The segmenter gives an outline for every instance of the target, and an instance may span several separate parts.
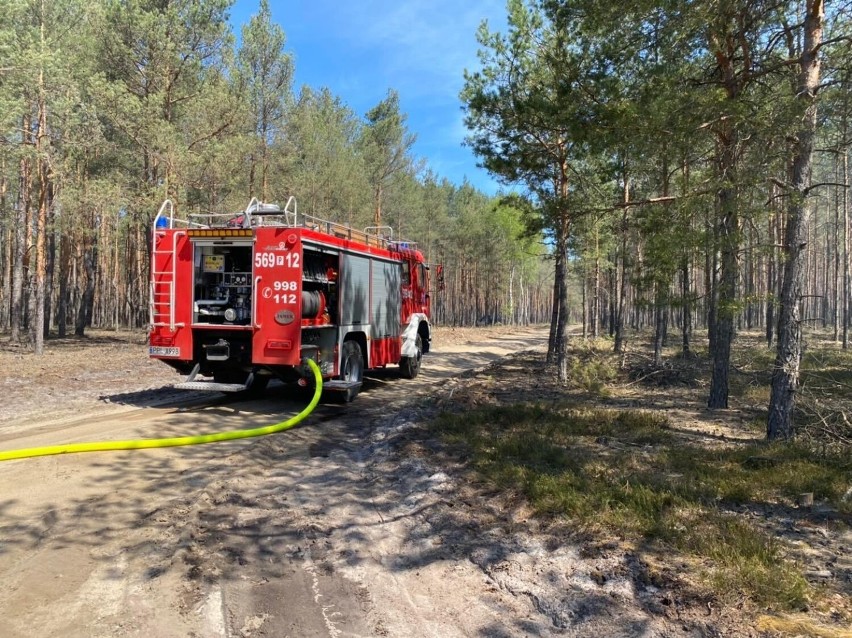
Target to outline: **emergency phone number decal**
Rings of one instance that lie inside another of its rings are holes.
[[[296,304],[298,288],[298,281],[275,281],[272,287],[265,287],[261,293],[264,299],[271,299],[277,304],[287,305],[288,304]],[[294,291],[289,294],[288,291]]]
[[[284,305],[296,303],[296,294],[294,294],[298,289],[298,281],[275,281],[273,287],[275,292],[272,296],[276,304],[282,304]],[[287,294],[289,290],[294,292],[290,294]]]
[[[300,253],[294,253],[278,254],[271,252],[259,252],[255,254],[255,268],[281,267],[296,268],[300,268]]]

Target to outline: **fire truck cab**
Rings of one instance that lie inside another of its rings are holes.
[[[419,372],[422,355],[431,344],[429,268],[413,242],[394,240],[390,227],[358,229],[298,213],[295,199],[291,197],[284,208],[252,200],[243,213],[193,215],[178,220],[171,200],[163,203],[153,223],[150,299],[149,354],[190,377],[177,388],[231,392],[263,389],[272,377],[305,384],[312,378],[305,360],[312,359],[320,366],[327,390],[339,391],[347,402],[359,392],[365,370],[397,364],[403,377],[414,378]]]

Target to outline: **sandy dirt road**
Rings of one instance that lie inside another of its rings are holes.
[[[488,510],[488,502],[471,502],[450,475],[403,451],[406,432],[417,425],[419,398],[438,392],[465,370],[480,367],[508,353],[544,346],[547,331],[530,328],[454,346],[435,345],[416,381],[400,380],[393,369],[371,377],[355,403],[347,406],[323,403],[304,425],[287,433],[259,439],[161,450],[56,456],[0,463],[0,637],[149,636],[544,636],[562,634],[578,612],[563,597],[593,587],[587,575],[566,573],[559,552],[511,537],[503,528],[487,529],[464,512]],[[259,426],[279,421],[298,411],[303,403],[281,388],[270,388],[263,400],[186,401],[183,407],[150,407],[151,393],[136,407],[131,397],[109,409],[79,407],[17,427],[7,421],[0,430],[0,450],[81,441],[174,436]],[[647,619],[628,611],[618,620],[626,636],[650,627]],[[573,623],[578,636],[594,630],[596,614],[588,614],[590,624]],[[615,590],[594,595],[617,597]]]

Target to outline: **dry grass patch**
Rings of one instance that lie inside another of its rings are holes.
[[[813,622],[807,618],[789,617],[761,616],[758,620],[756,626],[758,630],[774,636],[797,636],[803,638],[852,638],[852,630],[829,627]]]
[[[434,430],[464,453],[471,467],[489,484],[520,497],[541,520],[568,523],[552,529],[580,530],[583,539],[616,537],[627,547],[641,548],[648,560],[661,560],[669,580],[666,586],[712,597],[723,604],[749,601],[748,610],[805,611],[845,627],[852,615],[848,600],[848,538],[852,515],[852,459],[849,443],[822,435],[827,426],[837,427],[852,402],[852,354],[825,342],[806,349],[802,373],[804,384],[797,419],[800,435],[793,443],[769,444],[763,441],[773,353],[756,335],[738,335],[731,375],[731,410],[706,410],[709,361],[706,351],[684,357],[669,348],[662,366],[656,365],[647,351],[631,349],[623,356],[611,353],[611,341],[572,342],[568,387],[560,386],[539,356],[526,353],[469,378],[442,406],[446,412],[433,422]],[[812,509],[798,507],[799,496],[812,492],[816,506]]]
[[[808,491],[842,512],[850,512],[850,504],[843,500],[852,467],[849,456],[820,454],[806,446],[754,444],[723,448],[684,444],[669,428],[665,417],[640,410],[589,409],[572,403],[532,403],[480,407],[461,414],[445,413],[435,420],[433,428],[449,441],[464,447],[477,473],[498,487],[521,492],[539,515],[563,517],[589,531],[606,529],[630,540],[644,541],[691,555],[705,565],[703,580],[720,599],[744,595],[759,604],[789,610],[802,608],[814,595],[799,566],[786,558],[785,546],[775,536],[726,511],[736,505],[794,503],[797,494]]]

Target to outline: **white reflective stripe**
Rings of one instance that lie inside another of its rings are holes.
[[[418,333],[420,322],[426,321],[428,327],[428,319],[424,313],[416,313],[411,316],[410,321],[403,332],[402,337],[402,344],[401,355],[404,357],[412,357],[416,356],[416,338]]]

